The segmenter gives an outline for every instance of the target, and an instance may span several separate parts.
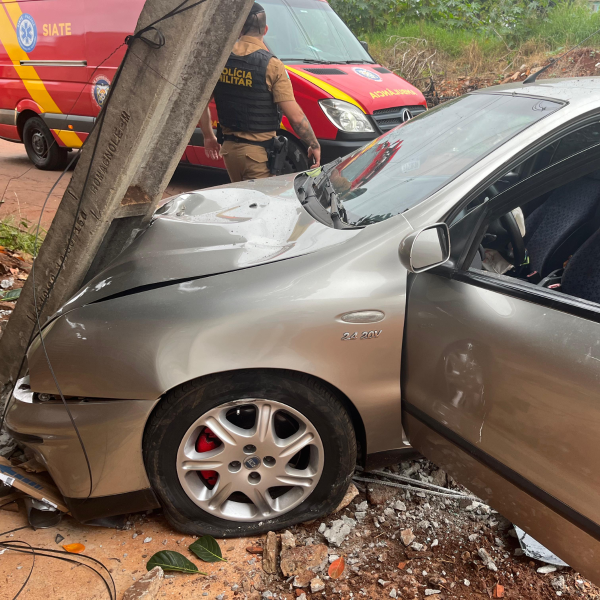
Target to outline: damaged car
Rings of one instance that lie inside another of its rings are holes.
[[[183,532],[224,537],[258,534],[329,514],[341,502],[357,463],[367,468],[393,463],[414,447],[590,579],[600,582],[600,395],[600,79],[591,78],[506,85],[473,92],[421,114],[341,160],[314,171],[183,194],[166,201],[150,224],[112,264],[92,279],[49,320],[28,351],[29,377],[18,385],[6,419],[11,433],[46,464],[74,516],[83,521],[161,506],[172,525]],[[92,477],[46,361],[46,352],[87,451]]]

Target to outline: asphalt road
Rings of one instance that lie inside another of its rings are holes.
[[[16,220],[26,219],[37,224],[46,197],[61,173],[54,171],[42,171],[35,168],[28,158],[23,145],[0,140],[0,220],[10,215]],[[225,173],[185,165],[181,165],[176,171],[165,193],[165,197],[184,192],[228,183],[229,179]],[[48,229],[72,174],[68,172],[58,184],[50,197],[42,217],[42,227]]]

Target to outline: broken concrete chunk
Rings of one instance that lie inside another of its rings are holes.
[[[338,506],[334,511],[334,513],[338,513],[349,505],[353,501],[355,497],[359,495],[359,491],[353,483],[351,483],[344,497]]]
[[[295,537],[290,531],[286,530],[281,535],[281,544],[282,550],[295,547],[296,543]]]
[[[439,469],[431,474],[431,483],[438,486],[442,487],[446,487],[447,477],[446,472],[441,469]]]
[[[282,550],[280,557],[280,566],[284,576],[288,577],[299,575],[308,570],[315,572],[320,572],[326,567],[328,558],[328,548],[323,544],[290,548]]]
[[[441,590],[429,589],[425,589],[425,596],[429,596],[439,594],[441,594]]]
[[[331,544],[339,547],[357,524],[356,520],[345,517],[342,518],[333,522],[330,528],[326,529],[323,535],[328,541]]]
[[[397,501],[396,501],[394,505],[394,509],[398,511],[406,511],[407,509],[405,503],[399,500]]]
[[[367,513],[364,511],[356,511],[354,514],[355,519],[359,522],[360,522],[364,521],[365,518]]]
[[[553,588],[557,591],[564,591],[566,587],[565,578],[562,576],[560,576],[553,579],[552,578],[551,584]]]
[[[422,548],[424,547],[423,544],[417,542],[413,542],[410,547],[414,550],[418,552],[419,552],[424,549]]]
[[[400,535],[402,541],[405,546],[409,546],[415,539],[415,535],[413,533],[412,529],[408,529],[401,531]]]
[[[279,552],[279,543],[277,535],[273,532],[268,532],[264,548],[262,564],[264,572],[271,574],[276,574],[278,570],[277,560]]]
[[[312,593],[316,593],[322,591],[325,587],[325,583],[318,577],[314,577],[310,582],[310,589]]]
[[[308,586],[310,582],[314,577],[314,573],[310,570],[306,570],[299,574],[295,576],[292,583],[293,587],[299,588],[303,588]]]
[[[537,572],[541,574],[547,574],[555,572],[557,569],[557,567],[552,565],[545,565],[539,568],[538,567]]]
[[[326,524],[325,523],[321,523],[318,529],[318,532],[322,534],[324,533],[327,528]]]
[[[359,511],[367,511],[368,509],[368,503],[366,500],[356,505],[356,510]]]
[[[123,596],[123,600],[153,600],[157,597],[164,578],[164,573],[162,568],[158,566],[145,574],[130,587],[125,592]]]
[[[394,499],[396,493],[396,489],[386,486],[376,484],[367,486],[367,499],[370,504],[378,506],[386,504]]]
[[[481,559],[483,563],[489,570],[493,571],[497,571],[498,569],[488,552],[483,548],[478,549],[478,554]]]

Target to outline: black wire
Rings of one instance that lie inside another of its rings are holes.
[[[28,575],[26,579],[17,593],[13,598],[13,600],[17,599],[25,588],[32,574],[35,563],[35,551],[33,547],[27,542],[23,541],[15,541],[14,543],[19,543],[26,544],[31,549],[31,553],[27,551],[28,554],[32,554],[32,564]],[[0,546],[6,546],[9,544],[1,543],[0,542]],[[24,549],[23,552],[27,552]]]
[[[86,559],[98,564],[105,571],[110,581],[108,581],[104,574],[99,570],[81,560],[75,559],[73,554],[63,550],[57,550],[39,547],[33,547],[27,542],[20,540],[16,540],[8,542],[0,542],[0,546],[13,551],[26,554],[33,554],[35,559],[35,555],[42,556],[71,563],[88,568],[98,575],[103,581],[107,589],[110,598],[116,600],[116,588],[114,580],[110,572],[105,565],[98,560],[88,555],[77,555],[79,559]],[[13,546],[13,544],[27,544],[28,549]],[[17,598],[29,579],[28,579],[13,600]],[[70,557],[62,556],[53,556],[56,554],[64,554]]]
[[[1,533],[0,532],[0,536],[4,536],[19,530],[26,529],[30,527],[28,526],[23,526]]]

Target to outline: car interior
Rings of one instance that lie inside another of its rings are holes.
[[[516,279],[582,299],[600,304],[600,279],[597,275],[600,262],[600,169],[537,197],[490,223],[487,227],[477,253],[470,266],[470,270],[483,271],[494,276]],[[540,171],[600,143],[600,123],[593,123],[577,130],[552,143],[500,177],[462,211],[465,214]]]

